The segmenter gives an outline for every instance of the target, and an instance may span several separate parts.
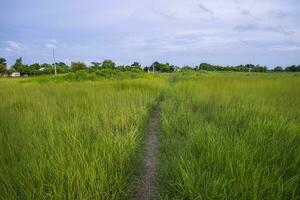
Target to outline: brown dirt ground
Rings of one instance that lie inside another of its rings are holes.
[[[157,156],[158,151],[159,143],[160,119],[160,109],[156,108],[151,115],[148,129],[148,133],[146,137],[146,140],[144,148],[143,166],[142,171],[142,177],[138,184],[135,199],[138,200],[150,200],[154,199],[156,191],[157,184],[158,162],[158,154]]]

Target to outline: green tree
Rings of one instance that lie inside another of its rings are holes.
[[[100,62],[91,62],[92,66],[91,64],[91,70],[94,71],[102,69],[100,68],[102,67]]]
[[[29,75],[37,75],[41,74],[41,70],[40,72],[41,67],[39,63],[33,63],[35,64],[31,64],[30,67],[29,65],[30,71]]]
[[[0,74],[4,74],[6,71],[7,63],[5,58],[0,58]]]
[[[22,61],[22,57],[18,58],[17,58],[14,65],[11,67],[13,68],[17,71],[21,71],[21,69],[23,65]]]
[[[215,71],[221,71],[222,69],[220,66],[208,64],[209,63],[201,63],[197,68],[196,66],[196,70],[200,70]]]
[[[274,71],[277,72],[282,72],[283,70],[284,69],[280,66],[278,66],[274,68]]]
[[[45,63],[44,62],[41,66],[40,70],[41,72],[41,74],[53,74],[54,72],[54,68],[51,64]]]
[[[142,71],[142,68],[140,63],[138,62],[134,62],[134,63],[129,66],[130,65],[123,66],[119,66],[119,69],[126,71],[133,71],[135,72]]]
[[[149,68],[150,71],[153,71],[153,67],[155,71],[160,71],[160,65],[162,64],[157,61],[155,61]]]
[[[139,62],[135,62],[130,66],[136,68],[141,69],[141,64]]]
[[[293,66],[286,67],[286,69],[284,70],[291,72],[299,72],[300,70],[300,65],[296,66],[297,65],[291,65]]]
[[[12,67],[13,70],[14,68],[14,71],[19,72],[20,72],[21,75],[25,75],[25,74],[29,75],[30,73],[30,66],[29,66],[25,64],[23,64],[22,59],[22,57],[21,57],[17,59],[16,59],[15,63]]]
[[[81,62],[73,62],[72,61],[71,66],[72,71],[87,70],[87,67],[85,63]]]
[[[103,61],[102,66],[103,69],[115,69],[116,68],[116,64],[111,60],[107,59]]]
[[[122,71],[126,71],[130,66],[126,65],[127,66],[121,65],[120,64],[117,68]]]
[[[69,70],[69,66],[63,62],[58,62],[57,64],[56,62],[57,72],[58,73],[67,73]]]
[[[180,69],[183,71],[186,71],[193,70],[193,68],[187,65],[186,65]]]

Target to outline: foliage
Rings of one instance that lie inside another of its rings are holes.
[[[13,72],[20,72],[22,76],[23,75],[27,75],[34,76],[39,75],[54,74],[54,69],[53,65],[45,63],[41,64],[37,63],[30,64],[32,65],[23,64],[22,59],[23,58],[18,58],[13,66],[12,67],[6,71],[10,74]],[[64,73],[68,72],[68,67],[65,63],[61,62],[57,63],[56,62],[58,73]]]
[[[100,77],[111,78],[117,76],[117,74],[121,73],[120,72],[119,70],[107,69],[104,69],[96,71],[96,75]]]
[[[102,66],[103,69],[115,69],[116,68],[116,64],[111,60],[107,59],[103,61]]]
[[[76,71],[83,70],[87,70],[87,67],[85,63],[83,62],[71,62],[71,70],[75,72]]]
[[[0,56],[0,74],[4,74],[6,72],[7,62],[6,64],[6,59],[5,58],[1,58]]]
[[[153,71],[160,73],[169,73],[181,71],[223,71],[246,72],[267,72],[268,70],[266,66],[256,65],[250,64],[234,66],[224,66],[214,65],[206,63],[201,63],[200,65],[193,67],[186,65],[181,68],[177,66],[167,63],[161,63],[157,61],[153,62],[150,67],[143,67],[140,63],[135,61],[130,65],[122,65],[118,66],[111,60],[107,59],[102,62],[91,62],[91,66],[89,67],[83,62],[72,62],[70,67],[66,64],[62,62],[55,63],[57,69],[57,73],[61,74],[71,72],[69,71],[75,72],[81,70],[85,70],[88,72],[93,73],[104,69],[117,70],[116,73],[120,71],[127,71],[137,73],[144,71],[144,72]],[[46,63],[40,64],[41,63],[36,63],[29,65],[22,63],[22,57],[16,59],[15,64],[8,69],[6,69],[6,61],[4,58],[0,58],[0,73],[11,73],[17,71],[21,73],[21,75],[28,75],[32,76],[41,75],[54,74],[54,65]],[[285,69],[279,66],[274,68],[273,72],[279,72],[283,71],[292,72],[296,72],[300,71],[300,66],[293,65],[285,68]],[[99,76],[109,76],[114,72],[102,72],[108,74],[108,75],[103,74]]]
[[[289,74],[252,74],[256,76],[240,76],[244,73],[214,73],[190,76],[175,80],[170,90],[166,91],[162,105],[162,119],[163,127],[161,135],[160,189],[159,195],[160,199],[272,199],[298,199],[300,195],[300,125],[299,111],[300,107],[300,79]]]
[[[142,69],[142,65],[138,62],[133,62],[131,66],[132,67],[138,69]]]
[[[86,80],[88,77],[88,72],[85,70],[78,70],[80,71],[76,71],[75,74],[75,79],[80,81],[81,80]]]
[[[300,65],[296,66],[297,65],[293,65],[288,67],[287,66],[286,71],[293,72],[300,72]]]
[[[213,65],[206,63],[201,63],[200,65],[195,67],[195,70],[199,70],[214,71],[229,71],[246,72],[265,72],[267,71],[267,67],[263,66],[250,64],[235,66],[225,66],[225,67],[217,65]]]
[[[67,73],[69,70],[69,66],[63,62],[57,62],[59,63],[55,63],[55,64],[57,68],[57,73]]]
[[[77,70],[79,71],[71,72],[67,73],[64,77],[65,80],[72,81],[79,81],[88,80],[90,76],[90,74],[85,70]]]
[[[156,72],[160,72],[167,73],[174,72],[177,67],[173,65],[171,65],[168,63],[162,64],[164,63],[158,63],[160,62],[156,61],[149,67],[145,67],[144,70],[145,71],[153,71],[153,67]]]
[[[282,72],[283,70],[284,69],[280,66],[278,66],[274,68],[274,71],[277,72]]]
[[[193,70],[193,68],[187,65],[186,65],[180,69],[182,70],[180,71],[186,71]]]
[[[91,68],[90,66],[91,70],[92,71],[101,70],[102,67],[100,62],[91,62]]]
[[[299,112],[300,108],[299,73],[258,73],[226,72],[199,70],[185,70],[179,73],[169,74],[152,74],[114,69],[100,69],[93,71],[79,70],[65,74],[42,76],[20,80],[5,78],[0,78],[0,199],[132,199],[138,177],[140,153],[142,149],[145,127],[151,108],[158,99],[163,99],[161,106],[162,129],[160,136],[160,155],[159,188],[158,199],[297,199],[300,195],[300,142]],[[40,70],[42,65],[34,63],[29,69]],[[53,69],[51,65],[43,67]]]
[[[97,77],[95,73],[89,73],[87,77],[87,79],[93,81],[97,80]]]
[[[16,59],[15,63],[11,68],[15,71],[20,72],[21,75],[28,74],[29,74],[30,71],[28,65],[24,64],[23,65],[22,58],[21,56],[20,58]]]
[[[57,83],[50,82],[46,84],[31,82],[19,83],[14,79],[0,79],[0,183],[0,199],[97,199],[106,200],[131,199],[134,189],[142,140],[144,135],[143,130],[148,117],[150,109],[155,102],[164,84],[160,79],[118,80],[107,80],[95,82],[76,82],[68,83],[63,82]]]

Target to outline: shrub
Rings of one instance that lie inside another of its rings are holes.
[[[96,75],[102,77],[109,78],[116,77],[120,72],[120,70],[104,69],[96,71]]]
[[[67,73],[64,77],[64,79],[70,81],[74,81],[75,79],[75,73],[74,72],[71,72]]]
[[[96,81],[97,77],[95,73],[92,73],[88,74],[88,75],[87,79],[90,80],[94,81],[95,79]]]
[[[88,72],[84,70],[80,70],[76,72],[75,73],[75,79],[78,80],[87,80],[88,78]]]

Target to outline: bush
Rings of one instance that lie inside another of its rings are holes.
[[[74,81],[75,79],[75,73],[74,72],[71,72],[67,73],[64,77],[64,79],[70,81]]]
[[[80,71],[76,71],[75,74],[75,79],[78,80],[87,80],[88,78],[88,72],[85,70],[78,70]]]
[[[92,73],[88,74],[88,75],[87,79],[93,81],[97,79],[97,77],[95,73]]]
[[[76,71],[87,70],[87,67],[85,63],[81,62],[73,62],[72,61],[71,66],[72,71]]]
[[[74,72],[70,72],[66,74],[63,78],[64,79],[70,81],[75,81],[88,80],[86,79],[92,80],[93,78],[92,79],[92,74],[88,74],[88,72],[84,70],[78,70],[80,71],[76,71],[74,74]]]
[[[102,77],[109,78],[116,77],[120,72],[120,70],[104,69],[96,71],[96,75]]]

